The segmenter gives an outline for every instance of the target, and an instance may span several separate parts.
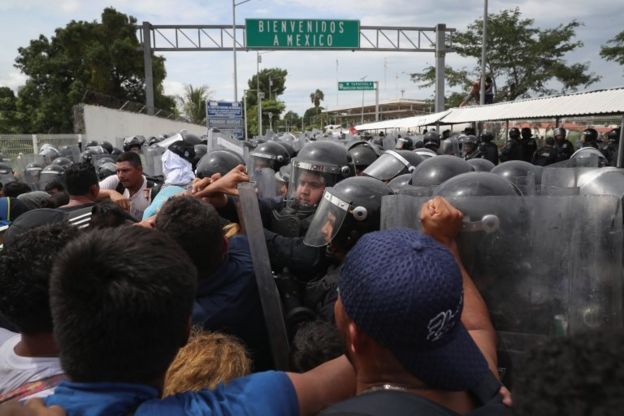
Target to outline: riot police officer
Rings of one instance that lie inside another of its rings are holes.
[[[342,180],[355,174],[355,169],[350,156],[345,147],[338,143],[330,141],[317,141],[306,144],[292,161],[292,168],[289,187],[289,194],[284,206],[281,210],[279,205],[275,204],[272,211],[271,230],[283,236],[290,237],[303,236],[307,230],[310,221],[326,187],[332,186]]]
[[[503,162],[510,160],[523,160],[523,146],[520,140],[520,129],[514,127],[509,130],[509,141],[501,151],[500,157],[500,161]]]
[[[495,165],[497,165],[499,160],[498,148],[494,142],[493,144],[494,137],[492,133],[486,130],[481,133],[480,139],[479,148],[481,154],[483,158],[487,159]]]
[[[545,139],[545,144],[535,152],[532,158],[531,163],[540,166],[546,166],[556,162],[556,155],[554,147],[554,143],[555,141],[553,137],[549,137]]]
[[[583,130],[581,137],[581,147],[593,147],[597,149],[599,149],[598,142],[598,133],[595,129],[591,128],[586,128],[588,129]]]
[[[347,150],[352,159],[355,169],[356,175],[358,176],[362,175],[363,171],[375,161],[379,157],[379,153],[376,147],[363,140],[359,140],[347,144]]]
[[[381,181],[368,177],[354,177],[343,180],[333,187],[326,188],[322,200],[315,214],[311,225],[304,238],[304,244],[313,247],[327,247],[327,252],[336,262],[322,279],[310,282],[306,286],[304,301],[306,306],[318,313],[321,318],[333,323],[333,307],[337,295],[336,288],[338,281],[340,266],[346,255],[363,234],[380,229],[381,201],[383,196],[393,194],[392,189]]]
[[[532,158],[534,154],[537,149],[537,144],[534,138],[533,138],[531,129],[527,127],[521,128],[521,134],[522,140],[521,140],[523,151],[523,160],[528,161],[526,162],[531,162]]]
[[[554,131],[554,137],[555,141],[554,145],[555,157],[556,162],[564,161],[569,159],[574,152],[574,146],[570,141],[566,139],[566,130],[563,128],[556,128]]]
[[[141,149],[145,141],[145,137],[140,135],[136,135],[138,136],[133,136],[125,138],[123,144],[123,148],[124,152],[129,151],[133,151],[141,154]]]
[[[399,175],[412,172],[424,159],[422,156],[412,151],[404,150],[387,150],[369,166],[363,171],[363,175],[369,176],[385,182],[389,181]]]
[[[437,132],[433,131],[428,131],[423,137],[423,146],[436,152],[437,153],[440,146],[441,140],[440,136]]]
[[[603,153],[606,156],[609,166],[616,166],[617,160],[617,156],[618,146],[620,134],[620,128],[617,128],[610,131],[607,135],[607,142],[605,146],[601,149]]]
[[[461,150],[464,160],[468,160],[482,157],[478,144],[477,138],[473,135],[462,135],[459,137],[459,141],[461,144]]]

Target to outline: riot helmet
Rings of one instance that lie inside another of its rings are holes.
[[[290,164],[283,166],[275,173],[276,189],[276,196],[280,196],[283,198],[287,198],[288,194],[288,188],[290,180],[291,172],[291,166]]]
[[[58,182],[65,186],[65,168],[59,165],[51,164],[44,168],[41,172],[40,179],[39,183],[40,189],[44,189],[49,184],[53,182]]]
[[[565,139],[566,135],[566,131],[565,128],[558,128],[554,129],[553,135],[556,141],[557,140],[561,140]],[[562,139],[557,139],[560,138]]]
[[[412,172],[424,160],[422,156],[414,152],[406,150],[387,150],[369,166],[364,170],[363,174],[377,179],[383,181],[388,181],[399,175]]]
[[[32,162],[26,165],[23,174],[25,184],[26,183],[34,189],[38,189],[39,179],[40,181],[41,172],[43,168],[40,163]]]
[[[290,159],[291,159],[296,156],[297,152],[295,148],[292,144],[288,142],[282,141],[278,138],[275,142],[285,148],[289,155]]]
[[[411,185],[416,186],[430,187],[437,186],[449,179],[460,174],[473,171],[472,166],[467,162],[459,157],[448,155],[440,155],[423,161],[412,173]]]
[[[534,165],[528,162],[521,160],[511,160],[502,163],[494,167],[491,171],[491,173],[496,174],[504,178],[517,187],[526,195],[531,195],[535,193],[536,185],[541,184],[541,179],[542,167]]]
[[[406,173],[408,174],[403,174],[398,176],[394,178],[390,181],[388,182],[388,186],[391,188],[394,193],[397,193],[402,189],[410,184],[412,178],[412,174],[410,173]]]
[[[620,128],[616,128],[612,130],[607,134],[608,143],[619,143],[620,132]]]
[[[597,147],[598,136],[598,132],[594,129],[592,128],[588,128],[584,130],[583,130],[581,139],[583,148],[584,147],[590,146],[594,147]]]
[[[397,150],[413,150],[414,148],[414,144],[411,138],[409,137],[398,137],[395,146],[396,151]]]
[[[202,143],[202,144],[195,145],[194,148],[195,156],[192,163],[194,168],[195,168],[201,159],[207,152],[207,145]]]
[[[184,141],[185,140],[179,140],[170,144],[167,149],[173,153],[179,156],[183,159],[192,164],[195,158],[195,152],[194,145]]]
[[[15,181],[15,179],[12,167],[7,163],[5,162],[0,162],[0,183],[4,184]]]
[[[523,127],[521,130],[521,137],[526,140],[530,139],[532,136],[532,132],[531,128],[527,127]]]
[[[85,147],[92,147],[99,146],[98,142],[94,140],[92,140],[88,142]]]
[[[114,147],[112,151],[111,150],[111,155],[115,160],[123,153],[121,149]]]
[[[297,210],[302,209],[306,210],[314,208],[319,202],[326,187],[332,186],[342,180],[355,174],[355,169],[350,156],[344,146],[332,141],[317,141],[306,144],[292,161],[292,169],[289,187],[289,206]]]
[[[518,140],[521,136],[520,130],[518,128],[514,127],[510,129],[508,135],[509,133],[509,138],[513,140]]]
[[[437,153],[431,149],[425,148],[419,148],[414,151],[414,152],[422,157],[424,158],[422,159],[427,159],[432,157],[437,156]]]
[[[435,131],[431,131],[426,133],[423,137],[423,143],[424,147],[432,150],[436,152],[437,152],[440,147],[441,143],[440,135]]]
[[[190,144],[193,145],[201,144],[202,142],[200,138],[196,135],[191,133],[183,132],[180,133],[185,142]]]
[[[197,165],[196,172],[196,176],[199,178],[210,177],[216,173],[224,175],[233,169],[238,165],[245,163],[242,157],[236,153],[229,150],[221,149],[216,149],[208,152],[201,158]]]
[[[477,138],[473,135],[461,135],[458,139],[461,145],[461,150],[462,156],[466,159],[470,158],[470,156],[478,150],[478,142]]]
[[[73,161],[77,161],[80,160],[80,150],[78,146],[74,145],[63,145],[59,150],[59,156],[62,157],[67,158]]]
[[[124,152],[134,150],[132,151],[140,152],[141,148],[145,142],[145,140],[144,136],[138,135],[136,136],[132,136],[125,138],[123,144],[123,148]]]
[[[496,166],[490,160],[483,158],[472,158],[474,159],[469,159],[467,162],[473,167],[474,171],[481,172],[489,172]]]
[[[438,150],[438,154],[445,155],[460,156],[459,140],[457,135],[453,135],[448,138],[441,141],[440,146]]]
[[[108,141],[103,141],[101,145],[106,151],[107,153],[112,154],[113,150],[113,144]]]
[[[488,143],[494,140],[494,136],[491,132],[487,130],[483,130],[480,136],[480,140],[485,143]]]
[[[260,144],[249,153],[251,164],[250,169],[258,171],[264,168],[269,168],[274,172],[279,170],[283,166],[290,162],[290,155],[284,146],[274,141],[267,141],[267,142]]]
[[[500,176],[490,172],[468,172],[451,178],[440,185],[435,192],[435,196],[442,196],[446,198],[457,198],[477,196],[522,196],[521,192],[510,182]]]
[[[60,156],[60,154],[59,150],[55,147],[47,143],[46,143],[41,146],[41,147],[39,151],[39,156],[41,156],[42,157],[45,164],[49,164],[56,158]]]
[[[331,187],[326,188],[321,201],[315,213],[312,221],[304,238],[304,244],[314,247],[321,247],[331,243],[346,252],[356,243],[360,236],[368,232],[380,230],[380,214],[382,197],[393,193],[390,187],[376,179],[368,177],[352,177],[344,180]]]
[[[359,141],[348,147],[348,152],[351,157],[356,169],[356,175],[359,175],[379,157],[377,150],[372,147],[371,145],[364,141]]]
[[[97,176],[100,181],[108,177],[116,174],[116,165],[111,159],[105,158],[107,159],[101,159],[97,161],[96,168]]]
[[[73,161],[68,158],[64,157],[57,157],[52,163],[52,165],[57,165],[63,167],[64,169],[68,167],[74,163]]]

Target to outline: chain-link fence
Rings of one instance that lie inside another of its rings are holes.
[[[37,154],[41,146],[46,143],[50,144],[58,148],[67,145],[76,145],[87,139],[84,135],[74,134],[11,134],[13,135],[0,134],[0,152],[4,159],[11,161],[16,159],[19,154]]]

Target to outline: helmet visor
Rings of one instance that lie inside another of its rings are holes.
[[[363,174],[383,181],[387,181],[392,179],[400,174],[409,172],[410,165],[408,161],[397,153],[391,151],[387,151],[383,154],[369,166],[364,170]]]
[[[349,203],[331,194],[332,188],[328,188],[324,193],[323,198],[316,211],[313,219],[304,238],[304,244],[314,247],[321,247],[331,243],[339,231],[349,211]]]

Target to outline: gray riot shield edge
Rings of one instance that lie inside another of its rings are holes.
[[[143,169],[146,175],[154,177],[163,175],[162,164],[162,156],[166,150],[159,146],[150,146],[145,149],[143,154],[144,158],[144,164]]]
[[[278,370],[287,370],[289,351],[288,338],[282,310],[280,296],[272,272],[261,219],[257,197],[253,183],[242,183],[238,185],[239,195],[239,205],[243,224],[248,240],[252,258],[257,285],[271,347],[274,364]]]
[[[579,333],[591,329],[620,328],[623,322],[622,301],[623,280],[622,253],[624,245],[622,226],[623,222],[621,197],[605,195],[546,195],[542,196],[469,197],[449,199],[451,203],[463,212],[465,222],[457,241],[463,263],[486,301],[499,341],[499,357],[502,367],[511,368],[528,348],[550,337]],[[430,198],[405,195],[393,195],[382,198],[381,229],[406,227],[420,229],[419,213],[421,205]]]
[[[251,179],[255,184],[257,192],[257,196],[261,198],[272,198],[277,196],[277,184],[274,170],[270,168],[263,168],[259,170],[254,170],[251,174]]]

